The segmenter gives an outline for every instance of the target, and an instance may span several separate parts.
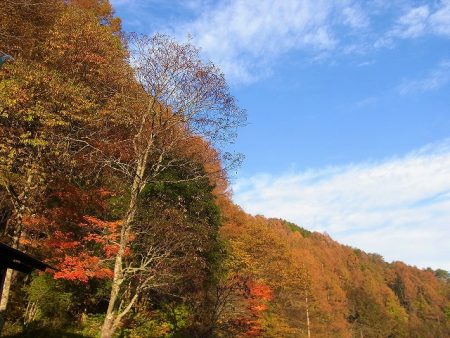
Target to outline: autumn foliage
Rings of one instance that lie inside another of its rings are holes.
[[[55,332],[56,337],[74,333],[90,337],[227,337],[445,337],[450,335],[449,274],[443,270],[420,269],[398,262],[386,263],[382,257],[338,244],[327,235],[309,231],[287,221],[248,215],[233,203],[226,173],[240,162],[241,156],[224,152],[220,145],[233,139],[237,128],[245,122],[245,114],[231,94],[223,75],[217,67],[201,59],[198,49],[189,43],[180,43],[165,35],[145,36],[124,34],[108,0],[3,0],[0,12],[0,49],[16,57],[0,69],[0,222],[1,240],[44,260],[56,269],[29,276],[9,273],[0,304],[0,317],[7,317],[5,331],[25,336],[40,332]]]

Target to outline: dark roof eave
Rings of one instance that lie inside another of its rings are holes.
[[[57,269],[20,251],[0,242],[0,265],[20,271],[27,273],[29,273],[33,270],[36,269],[44,271],[48,268],[50,269],[57,270]]]

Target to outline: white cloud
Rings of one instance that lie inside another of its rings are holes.
[[[402,95],[420,92],[424,92],[428,91],[435,90],[442,87],[447,84],[450,80],[450,60],[445,60],[440,62],[438,66],[423,77],[418,79],[408,80],[404,80],[398,88],[399,91]]]
[[[294,0],[273,1],[269,0],[232,0],[220,3],[215,8],[209,7],[195,20],[174,28],[178,35],[192,34],[195,44],[201,47],[206,57],[219,64],[225,73],[233,80],[244,82],[249,82],[264,75],[278,57],[293,50],[302,50],[314,57],[337,47],[339,43],[336,32],[338,27],[349,30],[360,29],[367,26],[369,21],[363,10],[351,1],[306,0],[302,1]]]
[[[235,201],[251,214],[263,214],[270,217],[281,217],[313,230],[327,232],[340,242],[360,248],[367,251],[380,253],[388,260],[401,260],[423,267],[429,266],[450,269],[450,175],[450,141],[438,146],[429,146],[401,157],[378,162],[363,163],[298,172],[291,172],[277,177],[266,174],[238,180],[234,186]]]
[[[347,6],[343,8],[342,13],[344,18],[344,22],[350,26],[356,28],[360,28],[367,27],[369,24],[369,19],[367,15],[361,8],[361,7],[355,5],[353,6]]]
[[[415,38],[430,34],[445,36],[450,37],[450,0],[444,0],[439,2],[435,6],[425,5],[411,8],[398,19],[396,24],[392,30],[382,39],[391,43],[393,38]]]
[[[429,7],[425,5],[411,9],[404,15],[399,18],[397,27],[395,27],[392,34],[400,37],[407,38],[417,37],[423,35],[427,27],[427,23],[430,13]]]
[[[445,35],[450,37],[450,1],[446,1],[442,2],[442,6],[435,11],[430,17],[430,25],[432,29],[435,33]]]
[[[183,40],[190,34],[195,45],[201,47],[205,57],[220,66],[228,79],[235,83],[248,83],[271,74],[275,64],[284,56],[292,52],[300,52],[296,56],[308,61],[329,61],[333,63],[340,58],[357,57],[373,52],[373,48],[393,47],[396,39],[415,38],[431,34],[450,38],[450,0],[445,0],[414,6],[414,2],[401,0],[360,2],[355,0],[221,0],[217,1],[207,0],[112,0],[113,4],[128,17],[126,23],[128,28],[148,33],[161,31],[174,35]],[[396,17],[392,26],[389,22],[391,16]],[[387,32],[380,31],[380,27],[388,26]]]

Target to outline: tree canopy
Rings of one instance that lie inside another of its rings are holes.
[[[122,33],[120,21],[108,0],[4,0],[0,13],[0,50],[15,57],[0,68],[0,240],[54,265],[58,270],[26,276],[7,271],[0,304],[0,330],[5,320],[4,332],[12,336],[34,336],[38,333],[93,337],[446,337],[450,334],[449,274],[446,270],[419,269],[400,262],[386,263],[382,257],[339,244],[326,235],[307,230],[287,221],[248,215],[233,203],[227,175],[229,169],[239,164],[242,156],[224,152],[224,143],[233,141],[239,127],[245,124],[246,114],[231,93],[224,76],[217,66],[202,59],[196,46],[159,34],[148,36]]]

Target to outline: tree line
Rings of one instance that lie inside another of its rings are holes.
[[[15,61],[6,63],[0,70],[0,228],[2,241],[50,263],[56,270],[27,276],[8,270],[0,302],[1,324],[9,335],[34,335],[38,332],[58,336],[68,332],[89,337],[246,337],[445,337],[449,331],[448,274],[444,271],[420,270],[400,263],[386,264],[381,257],[339,245],[323,234],[312,233],[286,221],[249,216],[232,203],[226,172],[240,163],[241,155],[223,152],[223,145],[232,142],[239,127],[245,124],[245,114],[231,94],[223,75],[215,65],[201,59],[198,48],[189,43],[181,43],[166,35],[123,34],[120,23],[108,0],[5,0],[0,11],[0,49],[14,56]]]

